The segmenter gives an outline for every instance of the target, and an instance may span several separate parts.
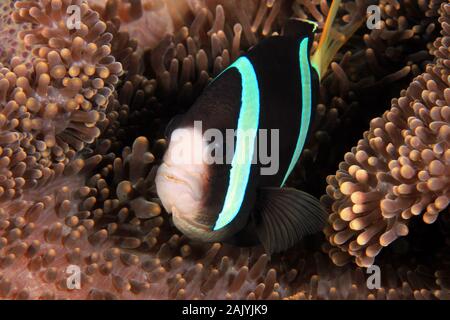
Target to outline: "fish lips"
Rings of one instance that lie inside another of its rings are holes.
[[[209,242],[220,241],[227,237],[229,228],[224,228],[219,231],[214,231],[213,228],[216,216],[211,214],[205,204],[205,198],[207,195],[206,188],[210,187],[206,178],[207,174],[205,170],[202,175],[197,171],[187,169],[190,166],[180,166],[165,162],[159,167],[155,181],[157,192],[166,211],[172,215],[174,225],[184,234],[191,239],[196,240]],[[207,165],[204,169],[207,170]]]
[[[174,220],[179,219],[190,221],[199,228],[205,229],[209,228],[207,224],[202,228],[201,218],[204,212],[204,202],[206,183],[203,174],[189,169],[189,166],[176,165],[164,162],[158,169],[155,181],[157,192],[166,211],[174,215]]]

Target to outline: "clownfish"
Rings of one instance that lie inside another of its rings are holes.
[[[357,29],[362,21],[357,21],[338,31],[332,28],[341,1],[334,0],[330,8],[317,49],[310,55],[316,24],[310,21],[294,19],[288,20],[281,34],[267,38],[253,47],[215,78],[187,112],[171,121],[167,128],[169,143],[155,180],[158,195],[166,211],[172,214],[173,224],[190,239],[212,242],[222,241],[242,246],[262,244],[268,254],[286,250],[305,236],[322,230],[327,216],[317,199],[308,193],[284,186],[300,157],[309,135],[318,97],[320,80],[325,73],[333,57]],[[278,131],[270,140],[276,137],[277,171],[273,174],[262,174],[263,163],[257,159],[257,146],[262,143],[258,130]],[[206,150],[211,150],[211,145],[215,147],[214,154],[229,155],[227,147],[233,146],[230,161],[216,163],[207,161],[200,154]],[[206,134],[209,129],[227,136],[227,132],[234,132],[233,138],[213,139]]]

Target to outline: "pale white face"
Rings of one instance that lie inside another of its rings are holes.
[[[183,233],[192,238],[201,239],[201,234],[208,231],[210,227],[202,223],[205,212],[203,206],[205,196],[208,185],[208,166],[202,161],[202,151],[206,145],[201,132],[193,128],[184,128],[174,130],[171,136],[170,142],[162,163],[158,170],[156,178],[156,188],[163,205],[167,212],[172,213],[174,223]]]

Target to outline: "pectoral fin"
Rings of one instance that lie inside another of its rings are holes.
[[[254,216],[254,220],[257,236],[268,254],[283,251],[291,247],[306,235],[315,233],[323,229],[327,215],[316,198],[300,190],[289,188],[264,188],[260,190],[257,216]]]

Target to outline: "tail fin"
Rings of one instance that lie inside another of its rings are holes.
[[[320,78],[322,78],[332,61],[334,56],[339,50],[352,36],[365,20],[365,15],[360,13],[354,16],[350,22],[339,30],[333,27],[341,1],[342,0],[333,0],[332,4],[329,11],[318,46],[311,59],[311,63],[318,73]]]

